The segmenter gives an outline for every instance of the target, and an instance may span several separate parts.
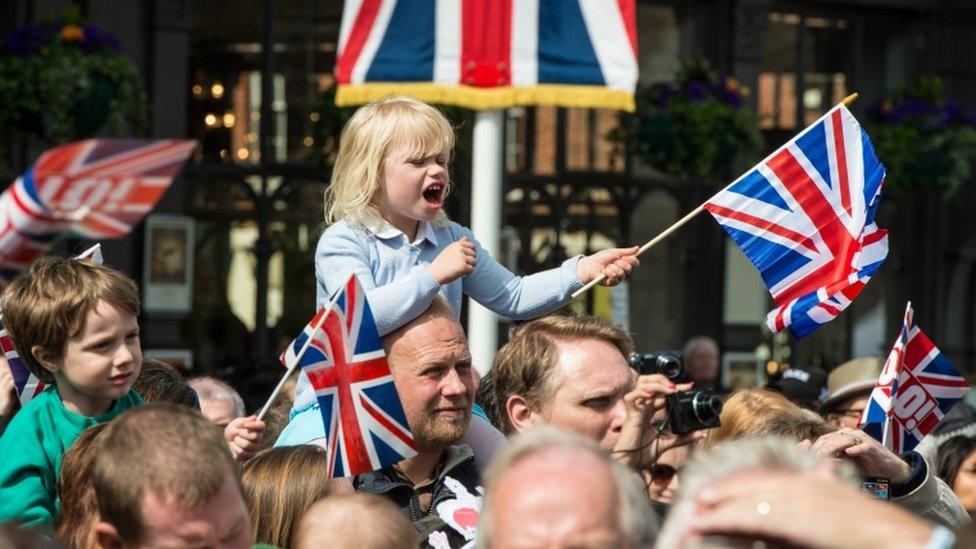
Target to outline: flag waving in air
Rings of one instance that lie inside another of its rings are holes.
[[[930,433],[961,397],[969,391],[969,385],[966,381],[932,342],[912,321],[913,312],[910,301],[906,308],[903,325],[891,352],[888,357],[860,421],[860,427],[890,450],[898,454],[913,450],[925,436]]]
[[[355,276],[351,276],[330,304],[320,310],[298,338],[290,345],[283,356],[288,367],[296,363],[301,366],[316,392],[325,427],[328,469],[330,477],[352,476],[373,471],[416,455],[416,449],[364,291]]]
[[[886,170],[876,156],[868,136],[845,106],[839,105],[708,201],[705,206],[758,269],[777,306],[767,317],[767,324],[775,332],[788,328],[795,337],[802,338],[837,316],[854,300],[887,255],[887,233],[873,223]]]
[[[52,241],[63,233],[73,232],[84,238],[118,238],[124,236],[151,211],[190,156],[196,145],[195,141],[175,140],[93,139],[63,145],[42,154],[35,164],[0,195],[0,277],[8,280],[46,251]]]

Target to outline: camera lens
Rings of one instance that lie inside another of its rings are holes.
[[[680,359],[676,356],[672,354],[662,354],[657,357],[657,369],[667,378],[673,380],[679,377],[682,372],[682,367]]]
[[[704,391],[700,391],[693,396],[692,403],[692,409],[697,419],[702,422],[707,422],[720,416],[722,409],[722,403],[720,399],[712,393]]]

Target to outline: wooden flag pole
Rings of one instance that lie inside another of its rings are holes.
[[[655,237],[644,244],[639,249],[635,254],[636,258],[674,232],[704,210],[707,200]],[[572,294],[572,298],[576,298],[606,279],[605,275],[601,274]],[[845,106],[849,106],[858,98],[859,94],[855,92],[846,97],[841,103]],[[733,183],[742,177],[739,177]]]
[[[257,415],[257,420],[260,421],[264,417],[283,388],[285,383],[296,369],[296,367],[309,346],[315,335],[320,329],[326,318],[337,301],[341,291],[333,297],[326,309],[313,328],[312,334],[308,338],[300,350],[288,366],[285,373],[268,399]]]

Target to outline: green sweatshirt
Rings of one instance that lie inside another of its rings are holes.
[[[144,402],[132,389],[124,398],[116,400],[108,413],[95,417],[84,417],[65,408],[56,388],[53,384],[32,400],[15,415],[0,439],[0,522],[15,520],[29,526],[54,526],[58,512],[58,481],[63,455],[86,428],[111,420],[126,410]]]

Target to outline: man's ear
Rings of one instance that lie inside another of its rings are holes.
[[[53,373],[60,371],[60,365],[57,357],[50,351],[39,345],[34,345],[31,349],[31,353],[37,362],[39,362],[44,368]]]
[[[520,432],[530,429],[541,424],[541,418],[530,403],[523,397],[519,395],[512,395],[507,399],[505,409],[508,419],[515,431]]]
[[[93,527],[96,534],[96,539],[100,547],[107,549],[121,549],[123,545],[117,530],[113,525],[103,521],[99,521]]]

